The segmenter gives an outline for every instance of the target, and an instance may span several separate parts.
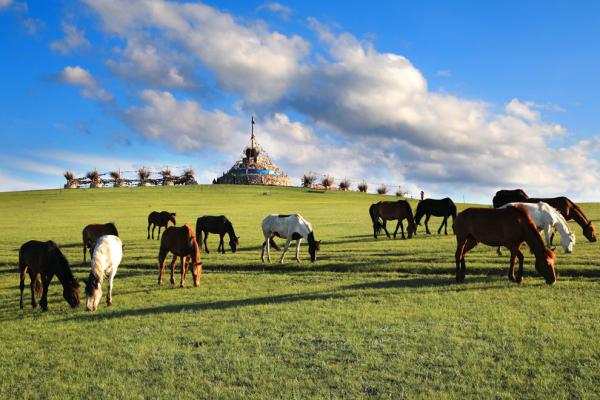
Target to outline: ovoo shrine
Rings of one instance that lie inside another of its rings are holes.
[[[250,143],[243,151],[242,158],[235,163],[229,170],[220,177],[216,179],[216,183],[221,184],[244,184],[263,185],[286,186],[290,186],[290,179],[274,164],[269,156],[266,152],[258,143],[255,137],[254,130],[255,120],[252,116],[252,127]]]

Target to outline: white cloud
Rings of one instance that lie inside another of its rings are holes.
[[[450,77],[452,75],[450,70],[440,70],[435,73],[435,75],[438,77]]]
[[[3,11],[1,10],[6,9],[11,5],[12,1],[13,0],[0,0],[0,11]]]
[[[59,40],[55,40],[51,42],[50,47],[54,50],[59,52],[63,54],[68,54],[71,50],[84,47],[89,47],[90,43],[85,37],[85,33],[83,30],[79,30],[76,26],[67,23],[63,23],[62,27],[64,34],[64,38]]]
[[[18,191],[25,190],[38,190],[48,188],[48,186],[39,185],[39,184],[17,178],[16,178],[5,171],[0,170],[0,192]]]
[[[177,100],[172,93],[149,90],[145,90],[139,95],[144,105],[128,108],[122,117],[131,127],[149,139],[170,142],[179,151],[191,151],[200,150],[208,147],[219,150],[232,151],[240,151],[240,144],[245,141],[239,120],[221,111],[206,111],[194,100]]]
[[[531,102],[522,102],[515,98],[514,98],[506,105],[505,109],[506,113],[531,121],[536,121],[540,119],[540,113],[532,108],[535,107],[535,103]]]
[[[55,76],[55,80],[61,83],[63,83],[82,87],[82,95],[85,97],[95,99],[103,102],[112,100],[112,95],[103,88],[99,86],[95,78],[86,70],[78,66],[66,66],[61,73]]]
[[[267,10],[273,13],[280,15],[282,18],[287,20],[293,12],[293,10],[289,7],[277,2],[267,2],[260,5],[257,9],[258,11],[263,10]]]
[[[193,56],[214,73],[218,82],[224,90],[244,94],[249,101],[263,101],[275,99],[282,95],[302,69],[300,61],[307,53],[309,49],[308,43],[298,36],[288,36],[275,32],[270,32],[263,24],[245,25],[235,20],[233,16],[203,4],[179,3],[156,0],[151,2],[138,0],[125,3],[117,0],[85,0],[100,15],[106,30],[119,35],[129,41],[140,40],[167,40],[170,48],[177,47]],[[169,61],[176,64],[176,60]]]

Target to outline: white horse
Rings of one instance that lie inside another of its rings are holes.
[[[264,258],[265,246],[267,250],[267,256],[268,262],[271,262],[270,253],[270,248],[273,236],[281,237],[286,239],[286,243],[279,262],[283,263],[284,257],[292,240],[296,240],[296,260],[299,264],[299,250],[301,241],[304,237],[308,241],[310,258],[312,262],[316,261],[316,252],[320,250],[320,241],[316,241],[313,232],[312,225],[299,214],[283,215],[272,214],[264,218],[262,222],[262,229],[265,240],[262,246],[261,261],[264,262]]]
[[[111,305],[113,282],[115,276],[123,255],[121,238],[113,235],[104,235],[97,240],[92,257],[91,264],[91,271],[88,279],[83,279],[86,284],[85,289],[87,310],[92,311],[96,310],[102,296],[101,284],[106,276],[109,280],[107,297],[106,295],[107,306]]]
[[[512,202],[498,208],[505,208],[509,206],[513,206],[520,205],[528,210],[536,225],[539,230],[544,232],[544,233],[548,247],[552,245],[552,241],[551,237],[554,230],[559,232],[561,239],[561,245],[566,253],[572,253],[576,238],[574,233],[569,230],[567,222],[560,212],[545,202],[530,203]]]

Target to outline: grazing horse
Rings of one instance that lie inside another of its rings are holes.
[[[222,216],[204,216],[197,219],[196,226],[196,236],[201,249],[204,242],[204,248],[207,254],[209,252],[206,241],[207,241],[208,233],[220,234],[220,239],[219,245],[217,251],[225,254],[224,243],[223,238],[225,234],[229,234],[229,244],[233,253],[235,253],[238,245],[239,245],[239,239],[236,235],[232,224],[225,216],[221,215]],[[204,239],[202,242],[202,235],[204,232]]]
[[[407,229],[408,237],[412,238],[412,234],[416,234],[416,227],[411,207],[407,200],[399,200],[395,202],[384,201],[372,204],[368,210],[372,220],[374,232],[374,238],[376,239],[382,227],[389,239],[390,235],[385,225],[387,220],[398,220],[393,236],[395,240],[399,226],[401,229],[402,239],[405,239],[403,222],[404,218],[408,220],[408,225]],[[379,221],[380,217],[383,223]]]
[[[457,246],[455,255],[456,269],[456,281],[464,282],[466,271],[465,254],[480,242],[489,246],[506,246],[511,252],[510,262],[509,279],[513,282],[521,283],[523,276],[523,255],[519,249],[522,243],[526,242],[536,258],[535,265],[536,270],[543,276],[548,284],[553,284],[556,280],[556,274],[554,264],[555,254],[545,246],[534,222],[526,209],[519,206],[502,209],[480,208],[469,208],[459,213],[454,223],[454,229],[457,241]],[[515,261],[518,257],[519,263],[519,268],[516,277],[514,271]]]
[[[262,246],[261,257],[261,261],[264,262],[264,258],[265,246],[267,251],[267,256],[268,262],[271,262],[270,253],[270,247],[273,241],[273,237],[277,236],[286,239],[286,243],[279,263],[283,263],[284,257],[292,240],[296,240],[296,261],[300,263],[299,254],[300,245],[302,238],[306,238],[309,245],[309,251],[311,262],[316,261],[316,254],[320,249],[320,245],[321,241],[316,241],[313,233],[312,225],[299,214],[283,215],[272,214],[264,218],[261,225],[265,240]]]
[[[110,222],[105,224],[92,224],[88,225],[84,228],[82,232],[83,242],[83,263],[86,264],[86,249],[89,249],[91,258],[94,248],[94,247],[99,237],[106,235],[110,235],[119,236],[117,229],[114,223]]]
[[[562,196],[561,197],[549,198],[531,198],[522,201],[529,203],[545,202],[559,211],[567,221],[573,220],[582,227],[583,235],[591,242],[596,242],[597,240],[594,227],[592,223],[585,215],[579,206],[566,197]]]
[[[425,215],[425,222],[426,233],[430,234],[428,223],[431,215],[438,217],[444,217],[443,221],[438,230],[439,235],[443,226],[444,228],[444,232],[447,236],[447,223],[448,217],[452,216],[452,222],[456,217],[456,207],[453,201],[449,198],[445,198],[443,199],[428,199],[422,200],[418,203],[415,215],[415,225],[420,225],[421,218]],[[415,231],[416,233],[416,226]]]
[[[19,254],[20,288],[20,308],[23,309],[23,293],[25,285],[25,277],[28,272],[31,282],[31,304],[34,309],[37,306],[35,296],[41,294],[40,306],[43,311],[48,311],[47,303],[48,287],[54,275],[57,276],[63,287],[63,297],[73,309],[80,304],[79,289],[79,284],[73,275],[67,260],[54,241],[50,241],[44,242],[32,240],[27,242],[20,247]]]
[[[521,189],[516,189],[512,190],[498,190],[493,198],[493,207],[498,208],[508,203],[515,202],[521,202],[529,199],[528,195]]]
[[[561,213],[546,203],[542,202],[534,203],[520,203],[517,202],[504,205],[499,209],[501,209],[511,206],[515,206],[519,205],[527,209],[538,229],[544,232],[547,245],[552,247],[552,234],[556,229],[561,237],[561,245],[566,253],[572,253],[576,240],[575,234],[570,231],[566,221]],[[501,255],[500,248],[498,248],[498,254]]]
[[[112,295],[113,281],[122,258],[123,252],[122,247],[122,243],[119,237],[112,235],[104,235],[99,238],[95,246],[91,263],[91,270],[88,279],[84,279],[85,285],[86,303],[88,311],[95,311],[98,307],[102,294],[101,285],[105,277],[108,277],[108,290],[106,298],[106,303],[109,307],[112,303]]]
[[[150,239],[150,228],[152,225],[152,239],[154,239],[154,230],[158,225],[158,232],[157,241],[160,237],[161,227],[167,228],[169,221],[176,225],[176,213],[172,213],[165,211],[160,212],[154,211],[148,215],[148,225],[147,229],[148,233],[147,239]]]
[[[202,264],[200,260],[200,250],[195,236],[193,231],[189,225],[186,224],[181,227],[168,227],[164,232],[161,241],[158,259],[159,265],[159,272],[158,285],[162,284],[162,277],[166,265],[165,260],[168,252],[173,253],[173,258],[171,264],[171,275],[170,282],[174,285],[174,273],[177,257],[180,257],[182,266],[180,287],[185,287],[185,277],[190,262],[193,266],[192,271],[194,282],[194,286],[199,286],[202,272]]]

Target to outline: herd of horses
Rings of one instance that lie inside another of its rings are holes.
[[[387,221],[397,221],[393,236],[401,229],[402,239],[406,239],[403,220],[407,220],[407,235],[409,239],[415,236],[424,216],[425,232],[430,235],[428,223],[431,216],[442,217],[442,223],[436,232],[447,234],[448,218],[453,217],[451,226],[457,241],[455,256],[457,282],[463,282],[466,274],[465,254],[480,243],[500,248],[505,246],[510,252],[509,280],[518,283],[522,282],[524,257],[520,249],[525,242],[535,257],[535,267],[548,284],[554,284],[557,275],[554,263],[556,256],[551,247],[555,230],[559,232],[565,254],[573,251],[576,236],[569,229],[566,221],[573,220],[581,226],[585,237],[591,242],[596,242],[594,225],[577,205],[566,197],[546,198],[530,198],[522,189],[498,191],[493,199],[493,208],[468,208],[457,214],[456,204],[449,198],[420,200],[414,215],[408,200],[383,201],[370,205],[369,212],[373,228],[373,235],[376,240],[383,229],[387,237],[392,238],[386,227]],[[233,225],[225,216],[204,216],[197,219],[195,232],[188,224],[176,227],[176,213],[152,211],[148,216],[147,239],[154,238],[154,230],[158,227],[157,240],[161,240],[158,255],[159,276],[157,284],[161,284],[168,254],[172,254],[170,282],[175,285],[175,269],[178,258],[182,259],[180,287],[185,287],[187,270],[191,267],[194,286],[199,286],[203,268],[199,255],[202,250],[209,254],[207,242],[209,233],[220,235],[218,252],[225,254],[224,236],[228,234],[231,251],[235,253],[239,244]],[[26,275],[30,276],[31,306],[36,307],[36,296],[41,296],[40,303],[42,310],[47,310],[48,285],[55,275],[63,286],[63,298],[74,308],[80,304],[79,285],[70,268],[67,260],[56,243],[52,241],[43,242],[32,240],[22,245],[19,251],[20,305],[22,309]],[[113,281],[123,256],[123,246],[116,227],[113,223],[87,225],[82,232],[84,265],[88,250],[91,257],[91,270],[88,278],[84,279],[87,310],[95,311],[102,296],[102,282],[108,277],[107,305],[111,305]],[[261,262],[266,252],[268,262],[271,262],[270,249],[280,250],[274,240],[275,236],[287,240],[279,261],[283,263],[285,255],[292,241],[296,242],[296,261],[300,262],[299,254],[301,241],[306,239],[311,262],[316,261],[321,242],[316,240],[312,225],[299,214],[283,215],[273,214],[264,218],[261,224],[264,240],[262,244]],[[546,244],[541,237],[540,229],[546,235]],[[515,264],[518,259],[519,267],[515,275]]]

